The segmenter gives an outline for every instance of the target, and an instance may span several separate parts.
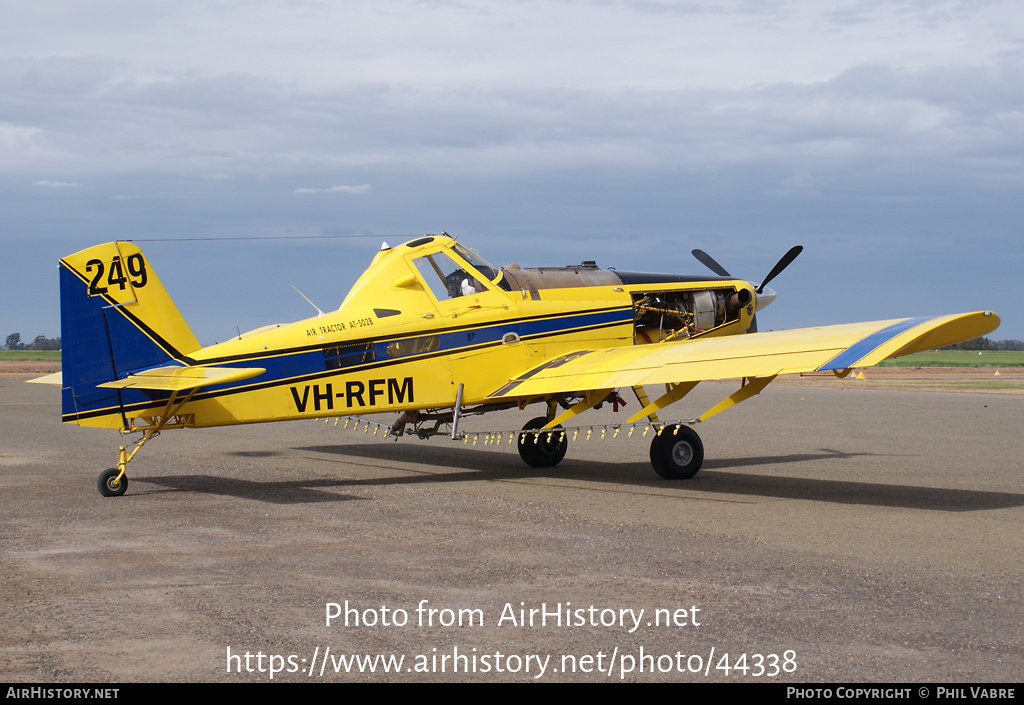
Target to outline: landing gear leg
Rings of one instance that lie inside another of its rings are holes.
[[[704,453],[702,443],[697,433],[688,426],[679,424],[666,425],[652,440],[650,451],[651,463],[658,475],[665,479],[689,479],[696,475],[702,466]]]
[[[121,496],[126,492],[128,481],[126,474],[126,466],[148,440],[159,433],[154,427],[145,431],[142,438],[137,441],[135,447],[129,452],[125,446],[120,447],[118,467],[109,469],[101,473],[98,479],[98,488],[101,495],[105,497]]]
[[[178,416],[177,412],[193,397],[200,387],[194,387],[183,400],[177,402],[177,391],[173,391],[161,416],[148,418],[149,425],[143,429],[143,435],[135,444],[130,453],[125,446],[120,446],[118,466],[104,471],[98,478],[98,490],[103,497],[120,496],[126,492],[128,481],[126,474],[126,467],[148,440],[157,435],[165,428],[181,428],[194,424],[194,418],[190,415]]]

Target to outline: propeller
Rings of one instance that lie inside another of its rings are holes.
[[[695,249],[691,251],[695,258],[719,276],[730,277],[731,275],[715,260],[711,256],[699,249]]]
[[[790,265],[803,250],[802,246],[798,245],[791,248],[775,265],[757,287],[756,294],[761,295],[769,281],[771,281]],[[700,249],[695,249],[691,251],[695,258],[719,276],[731,277],[727,270],[712,257]],[[757,332],[756,314],[752,319],[748,332]]]
[[[773,279],[794,261],[798,255],[802,252],[803,248],[800,244],[790,249],[777,263],[757,288],[756,293],[761,294],[767,283]]]

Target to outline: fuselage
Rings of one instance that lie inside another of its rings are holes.
[[[576,267],[495,270],[449,237],[432,236],[380,252],[336,311],[285,325],[270,326],[203,349],[191,356],[197,363],[264,367],[266,373],[230,389],[202,391],[188,404],[198,426],[325,416],[452,408],[460,384],[464,385],[463,405],[496,401],[491,395],[516,374],[573,351],[743,333],[749,326],[754,309],[753,285],[745,281],[726,278],[626,273],[598,269],[588,262]]]
[[[591,262],[569,267],[526,269],[513,265],[498,270],[448,236],[429,236],[380,251],[336,311],[288,324],[270,325],[218,344],[191,350],[175,350],[173,340],[194,340],[143,258],[120,245],[78,253],[90,263],[128,261],[144,274],[131,281],[136,293],[105,287],[104,297],[120,306],[115,296],[148,296],[162,303],[122,305],[127,320],[152,340],[144,359],[150,369],[164,364],[264,370],[246,380],[194,389],[176,413],[184,426],[199,427],[320,417],[453,408],[461,384],[463,406],[502,403],[495,395],[513,377],[573,351],[684,341],[746,332],[758,303],[751,283],[733,278],[617,272],[599,269]],[[180,404],[186,395],[152,389],[117,389],[85,411],[80,390],[65,405],[66,422],[128,429],[163,412],[171,400]],[[66,276],[68,289],[88,280],[87,268],[75,255],[62,261],[77,274]],[[112,375],[120,380],[146,369],[118,363],[116,350]],[[146,317],[174,308],[163,328],[146,326]],[[176,339],[157,334],[164,328],[178,332]],[[95,273],[89,296],[103,282]],[[99,358],[102,346],[95,342],[93,357]],[[167,354],[161,361],[156,346]]]

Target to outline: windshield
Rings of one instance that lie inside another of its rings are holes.
[[[445,253],[440,252],[415,259],[414,263],[435,296],[440,301],[450,298],[456,298],[480,292],[486,291],[486,287]]]
[[[457,243],[453,248],[456,252],[478,271],[486,279],[493,282],[500,276],[500,271],[483,260],[479,256]]]

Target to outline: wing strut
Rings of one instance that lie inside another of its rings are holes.
[[[600,403],[604,401],[613,390],[609,389],[597,390],[586,393],[583,399],[575,404],[556,418],[550,421],[541,428],[545,429],[551,429],[556,427],[562,423],[596,406]]]
[[[668,390],[654,402],[646,404],[643,408],[628,419],[626,423],[634,423],[645,416],[650,417],[652,421],[658,421],[654,413],[681,399],[700,383],[697,381],[691,381],[672,385],[667,384]],[[647,399],[642,399],[640,403],[644,403]]]
[[[771,382],[775,379],[776,375],[757,378],[752,378],[738,390],[702,415],[688,423],[699,423],[740,403],[759,393]],[[680,400],[696,387],[699,381],[690,381],[673,385],[660,397],[627,419],[626,424],[634,423],[645,417],[650,417],[656,412]]]
[[[632,387],[635,395],[641,406],[646,409],[651,403],[642,385],[637,385]],[[654,411],[652,411],[647,414],[648,419],[653,423],[657,423],[659,419]]]
[[[777,375],[757,378],[749,378],[748,382],[738,390],[711,409],[696,419],[696,422],[701,422],[758,394],[771,382],[775,379]]]

